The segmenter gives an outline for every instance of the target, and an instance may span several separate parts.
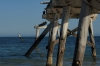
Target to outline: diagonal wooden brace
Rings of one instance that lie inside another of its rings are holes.
[[[77,31],[78,27],[76,27],[76,28],[72,30],[72,31],[68,29],[68,36],[69,34],[75,36],[73,37],[77,37],[77,34],[75,32]],[[93,43],[92,43],[88,41],[86,42],[89,46],[93,46]]]
[[[52,25],[52,23],[50,23],[47,27],[38,38],[29,49],[26,53],[25,56],[29,56],[31,53],[36,47],[44,37],[50,30]]]

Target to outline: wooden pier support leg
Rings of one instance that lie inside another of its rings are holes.
[[[88,33],[88,29],[90,20],[90,16],[92,9],[90,6],[83,1],[82,4],[80,16],[78,28],[78,32],[77,36],[75,49],[73,61],[72,66],[82,66],[84,56],[86,45],[87,37]]]
[[[60,36],[60,30],[58,28],[57,33],[59,39]]]
[[[39,33],[40,29],[38,28],[36,28],[36,41],[38,39],[39,35]]]
[[[89,30],[90,42],[93,44],[91,48],[92,50],[92,54],[91,54],[94,60],[96,60],[96,50],[94,37],[93,32],[92,19],[92,17],[89,25]]]
[[[46,66],[52,66],[53,58],[52,59],[53,53],[53,51],[56,39],[56,36],[58,28],[58,17],[57,19],[55,14],[55,20],[54,18],[53,26],[51,32],[50,40],[48,46],[47,59]]]
[[[69,7],[65,8],[67,7],[63,7],[63,13],[62,20],[61,29],[59,42],[58,47],[57,60],[56,66],[63,66],[63,58],[65,47],[67,34],[68,23],[70,15],[70,5]]]
[[[47,27],[38,38],[29,49],[26,53],[25,56],[29,56],[30,54],[36,47],[39,43],[41,41],[51,28],[52,24],[51,22]]]

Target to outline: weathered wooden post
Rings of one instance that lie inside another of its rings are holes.
[[[84,58],[84,54],[86,46],[87,37],[89,24],[90,20],[90,16],[92,9],[92,7],[91,7],[83,1],[82,0],[82,5],[81,9],[79,22],[78,29],[77,37],[75,49],[73,61],[72,66],[82,66],[83,58]]]
[[[20,34],[18,32],[18,36],[23,43],[24,41]]]
[[[52,55],[53,57],[53,51],[56,39],[56,36],[58,28],[58,19],[56,15],[55,13],[54,20],[51,32],[50,40],[48,46],[47,59],[46,66],[52,66],[53,59]]]
[[[38,28],[36,28],[36,41],[38,39],[39,35],[39,33],[40,29]]]
[[[40,30],[42,28],[46,28],[46,26],[43,26],[48,22],[44,21],[46,22],[43,22],[40,24],[34,26],[34,27],[36,30],[36,41],[38,39]]]
[[[61,29],[59,42],[58,47],[57,60],[56,66],[63,66],[63,57],[65,48],[66,38],[67,34],[68,22],[70,18],[69,19],[70,15],[70,6],[66,7],[63,7],[63,11],[62,20]]]
[[[91,18],[89,26],[89,30],[90,42],[94,45],[91,46],[92,52],[92,54],[91,54],[94,60],[96,59],[96,50],[94,37],[93,32],[92,20],[94,19]]]
[[[58,28],[57,33],[59,39],[60,36],[60,30]]]
[[[51,28],[52,24],[51,22],[47,27],[38,38],[29,49],[26,53],[25,56],[29,56],[30,54],[36,47],[39,43],[41,41]]]

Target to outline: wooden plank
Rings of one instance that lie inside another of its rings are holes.
[[[73,61],[72,66],[82,66],[84,55],[85,50],[86,46],[87,37],[89,24],[91,11],[92,11],[92,8],[84,2],[82,2],[82,4],[80,16],[78,28],[78,34],[77,32],[78,35],[77,36],[75,49]]]
[[[63,57],[65,48],[66,38],[67,34],[68,22],[70,18],[69,19],[70,13],[70,6],[66,8],[65,6],[63,9],[63,14],[61,28],[61,33],[60,31],[61,35],[60,33],[60,38],[58,46],[57,61],[56,66],[63,66]]]
[[[81,0],[52,0],[52,6],[55,7],[62,7],[70,5],[73,7],[77,7],[77,8],[81,7]]]
[[[47,27],[38,38],[29,49],[26,53],[25,56],[29,56],[30,54],[36,47],[44,37],[48,32],[51,28],[52,24],[51,22]]]
[[[56,42],[55,43],[56,39],[56,36],[58,28],[58,19],[55,18],[58,16],[55,15],[54,21],[51,33],[50,40],[48,46],[47,59],[46,66],[52,66],[53,60],[52,56],[53,58],[53,54],[54,46]]]
[[[53,8],[48,8],[46,9],[46,13],[55,13],[62,14],[63,8],[55,8],[51,7]],[[71,7],[70,13],[73,14],[79,14],[81,9],[82,8],[77,8]]]
[[[57,13],[58,16],[61,20],[62,16],[62,8],[47,8],[46,10],[46,14],[43,14],[42,17],[44,19],[48,19],[46,20],[50,19],[48,20],[53,19],[53,15],[50,13]],[[79,17],[81,8],[75,8],[71,7],[70,18],[77,18],[78,20]],[[99,11],[95,9],[93,9],[92,11],[92,15],[94,13],[100,13],[100,11]]]
[[[40,28],[38,29],[42,28],[46,28],[48,26],[36,26],[33,28],[37,29]]]
[[[46,10],[46,14],[49,13],[47,14],[55,13],[62,14],[63,8],[56,8],[58,7],[54,8],[53,7],[51,8],[47,8]],[[76,14],[80,14],[80,12],[81,8],[77,8],[71,7],[70,13],[74,15]],[[100,11],[96,9],[94,9],[93,8],[92,13],[100,13]]]
[[[94,37],[93,32],[92,19],[92,17],[89,25],[89,30],[90,42],[94,44],[91,46],[92,54],[91,54],[94,60],[96,60],[96,50]]]
[[[43,1],[45,2],[39,2],[42,4],[49,4],[51,2],[47,1]]]
[[[64,1],[60,0],[52,0],[52,2],[51,2],[53,7],[61,7],[71,5],[73,7],[77,8],[81,8],[81,6],[82,0],[63,0]],[[97,9],[100,10],[99,6],[100,4],[100,0],[83,0],[84,1],[88,4]]]

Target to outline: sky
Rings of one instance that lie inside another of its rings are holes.
[[[42,15],[43,11],[46,6],[46,4],[40,4],[40,2],[46,1],[50,1],[48,0],[0,0],[0,37],[14,37],[19,36],[16,34],[20,33],[21,36],[35,36],[36,32],[36,29],[35,31],[34,27],[36,24],[40,24],[42,22],[46,20],[47,21],[46,19],[42,19]],[[96,19],[93,23],[94,35],[96,36],[100,36],[100,25],[99,27],[100,23],[100,19],[99,14],[97,20]],[[78,21],[80,20],[76,19],[70,19],[69,24],[69,29],[71,29],[71,30],[78,26]],[[42,28],[40,33],[44,30]]]

